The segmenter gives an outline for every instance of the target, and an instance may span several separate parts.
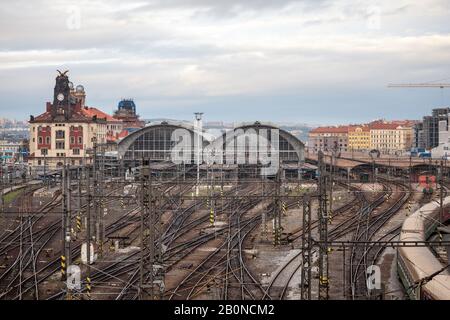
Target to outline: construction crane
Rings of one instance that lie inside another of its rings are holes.
[[[450,87],[450,83],[442,83],[438,81],[444,81],[449,79],[439,79],[441,80],[437,80],[423,83],[410,83],[392,84],[388,84],[388,88],[439,88],[441,93],[441,98],[443,105],[444,103],[444,88],[448,88]]]
[[[412,84],[414,83],[411,83],[407,84],[388,84],[388,87],[391,88],[438,88],[443,89],[449,87],[450,87],[450,83],[420,83]]]

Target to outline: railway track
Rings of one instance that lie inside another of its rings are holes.
[[[223,299],[250,298],[254,298],[253,289],[249,289],[244,277],[252,279],[252,286],[258,286],[258,283],[245,266],[242,247],[244,240],[248,235],[258,224],[260,220],[260,216],[255,216],[244,221],[243,218],[244,214],[260,202],[258,200],[242,200],[236,206],[229,218],[228,229],[226,240],[213,251],[174,288],[169,295],[169,299],[191,299],[197,295],[210,283],[217,279],[221,279]]]
[[[407,186],[401,183],[392,181],[388,182],[383,179],[383,184],[387,185],[390,184],[388,188],[392,191],[392,185],[400,189],[400,195],[394,200],[392,204],[388,204],[388,208],[377,214],[373,214],[375,207],[370,207],[361,211],[359,217],[356,231],[352,240],[362,243],[375,240],[378,232],[406,203],[409,199],[411,195]],[[373,247],[366,244],[365,246],[353,246],[351,250],[349,275],[350,283],[350,294],[353,299],[370,298],[370,294],[365,283],[365,274],[367,267],[375,261],[384,248],[380,248],[377,252],[374,252]]]
[[[253,275],[246,262],[245,243],[251,233],[261,222],[261,214],[249,215],[250,210],[263,201],[263,197],[251,199],[240,198],[238,201],[228,197],[222,209],[230,213],[225,226],[216,227],[214,232],[200,234],[192,237],[192,231],[205,228],[208,224],[209,214],[201,200],[193,200],[185,206],[175,201],[164,201],[162,209],[167,212],[172,211],[172,215],[164,230],[161,240],[167,249],[164,255],[164,262],[169,271],[181,261],[201,247],[218,240],[220,244],[179,282],[176,287],[167,291],[167,298],[172,299],[195,299],[214,289],[220,299],[284,299],[291,283],[301,266],[300,253],[293,256],[273,277],[268,287],[264,287]],[[5,252],[13,253],[14,258],[0,275],[0,281],[8,286],[8,291],[0,294],[0,298],[22,299],[27,298],[38,299],[44,296],[39,288],[41,284],[59,271],[59,256],[45,264],[38,262],[46,250],[61,232],[61,221],[57,219],[50,223],[47,218],[45,228],[40,227],[40,220],[59,205],[59,199],[57,195],[53,200],[41,207],[37,214],[29,215],[33,210],[31,201],[23,200],[18,225],[13,231],[0,237],[0,241],[5,241],[6,246],[0,248],[0,255]],[[375,199],[368,202],[363,193],[349,187],[356,194],[353,199],[333,211],[333,217],[343,219],[329,231],[329,239],[336,240],[353,232],[355,241],[369,241],[374,238],[377,232],[402,206],[407,200],[398,199],[389,209],[377,214],[372,214],[375,208],[379,207],[391,191],[388,187]],[[135,262],[139,259],[138,252],[132,252],[112,262],[99,263],[91,275],[92,283],[100,287],[114,282],[114,288],[111,293],[117,299],[137,299],[139,290],[138,285],[139,268]],[[106,227],[106,236],[121,234],[130,238],[132,244],[139,240],[139,205],[133,203],[132,208]],[[366,266],[377,260],[383,249],[367,247],[362,250],[352,250],[351,263],[352,286],[356,288],[356,297],[363,289],[361,282],[361,275]],[[229,194],[260,192],[256,187],[243,185],[236,189],[229,190]],[[183,194],[189,191],[192,186],[179,187],[163,191]],[[78,258],[82,243],[74,242],[72,248],[72,256]],[[284,238],[293,241],[301,237],[303,231],[300,227],[296,232]],[[59,299],[65,296],[64,290],[50,294],[49,299]],[[382,239],[393,239],[398,229],[384,235]],[[359,215],[344,216],[344,213],[359,210]],[[288,207],[299,205],[298,201],[288,203]],[[112,196],[108,203],[113,206],[116,199]],[[314,219],[312,229],[317,228],[318,221]],[[267,205],[268,210],[273,209],[273,205]],[[112,194],[117,190],[104,195]]]
[[[263,299],[274,299],[283,300],[285,297],[288,289],[295,275],[299,274],[302,265],[301,256],[302,252],[300,251],[287,260],[276,272],[272,277],[264,292]],[[345,213],[349,212],[353,209],[359,210],[359,208],[367,204],[367,201],[360,189],[340,183],[356,194],[355,198],[333,211],[333,217],[338,218]],[[346,218],[329,231],[330,238],[335,239],[344,235],[352,231],[352,221],[354,221],[354,216],[352,214],[350,218]],[[292,241],[302,237],[303,226],[295,232],[295,236],[291,238]],[[311,229],[314,230],[318,228],[319,221],[317,219],[311,222]]]
[[[55,238],[61,235],[61,221],[59,218],[51,219],[60,214],[52,214],[52,210],[59,209],[60,203],[60,193],[56,193],[52,199],[35,213],[31,205],[33,190],[26,194],[22,203],[21,210],[25,210],[27,217],[27,221],[23,220],[9,235],[6,235],[2,241],[8,240],[7,246],[1,248],[4,250],[10,250],[21,246],[21,239],[28,237],[33,239],[30,249],[24,250],[18,250],[13,266],[8,267],[5,272],[0,275],[0,281],[8,281],[7,290],[0,294],[0,299],[23,299],[28,298],[37,299],[39,296],[38,286],[54,274],[58,272],[60,259],[59,257],[60,247],[54,245]],[[32,267],[33,271],[28,277],[25,273],[20,273],[20,276],[14,273],[14,269],[16,265],[28,268]],[[79,255],[81,247],[81,243],[73,242],[72,253],[75,257]],[[52,251],[54,258],[47,262],[49,255],[49,250]],[[106,194],[111,195],[117,191],[117,188]],[[83,204],[82,209],[86,209],[86,204]],[[31,287],[35,289],[32,295]],[[115,200],[110,200],[105,203],[107,203]],[[32,254],[32,258],[27,256]],[[43,253],[47,256],[42,257]],[[28,292],[29,296],[25,296]]]

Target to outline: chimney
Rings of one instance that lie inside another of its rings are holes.
[[[47,102],[46,105],[46,112],[51,112],[52,104],[49,102]]]

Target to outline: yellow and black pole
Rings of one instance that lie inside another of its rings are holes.
[[[287,211],[287,206],[286,202],[282,201],[282,211],[283,215],[286,215]]]
[[[60,268],[61,276],[61,280],[64,281],[67,279],[67,273],[66,275],[67,268],[67,264],[66,257],[63,255],[62,254],[60,258],[60,262],[61,270]]]
[[[86,295],[89,300],[91,299],[91,289],[92,289],[91,285],[91,281],[90,277],[86,277]]]
[[[79,213],[76,218],[76,226],[77,234],[80,234],[82,230],[82,221],[81,214]]]
[[[273,245],[276,246],[277,242],[277,229],[275,225],[275,218],[271,221],[274,223],[272,223],[273,239]]]
[[[214,209],[212,206],[210,209],[210,222],[211,226],[214,226],[215,218],[215,214]]]

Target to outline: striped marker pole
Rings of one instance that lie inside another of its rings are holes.
[[[280,245],[281,243],[281,238],[282,228],[280,227],[278,228],[277,229],[277,245]]]
[[[210,223],[213,227],[215,221],[214,210],[211,206],[210,213]]]
[[[285,216],[286,215],[287,209],[287,204],[284,202],[282,202],[282,212]]]
[[[82,228],[82,220],[81,215],[77,215],[76,220],[77,234],[81,232]]]
[[[61,255],[61,279],[62,281],[66,281],[67,278],[66,273],[67,266],[66,263],[66,257],[63,255]]]
[[[273,245],[276,246],[276,239],[277,235],[276,234],[277,232],[275,226],[275,219],[273,219],[272,222],[273,222],[272,226],[273,236]]]
[[[88,276],[86,279],[86,294],[89,300],[90,298],[91,300],[91,280]]]

